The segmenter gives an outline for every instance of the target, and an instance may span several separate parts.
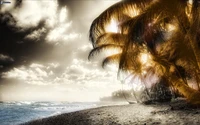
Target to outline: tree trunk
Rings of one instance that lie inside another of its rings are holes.
[[[199,84],[200,80],[197,72],[196,70],[195,74],[197,87],[197,90],[200,91],[200,88]]]
[[[184,83],[182,79],[178,79],[178,81],[176,76],[176,81],[174,80],[173,79],[172,84],[182,95],[183,93],[184,98],[185,96],[189,103],[190,103],[194,105],[200,105],[200,92],[190,87]]]

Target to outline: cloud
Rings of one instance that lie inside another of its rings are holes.
[[[58,5],[56,0],[52,0],[52,1],[24,1],[22,2],[21,6],[10,11],[10,13],[12,17],[16,21],[8,21],[11,23],[8,25],[11,25],[15,27],[20,28],[21,31],[25,31],[30,28],[38,26],[40,26],[40,28],[36,30],[25,36],[24,40],[31,40],[38,41],[44,37],[47,37],[45,38],[44,38],[47,43],[51,43],[56,45],[58,44],[62,44],[60,45],[67,43],[78,38],[81,38],[81,34],[76,32],[77,31],[71,31],[73,22],[68,19],[68,11],[66,7],[67,6],[62,7],[59,10]],[[44,24],[42,25],[39,24],[44,21]]]
[[[4,69],[9,70],[14,66],[18,67],[20,65],[25,65],[23,66],[29,65],[32,61],[36,61],[40,63],[51,61],[56,62],[65,60],[63,55],[69,50],[63,49],[64,48],[73,48],[69,46],[59,47],[64,45],[70,41],[72,41],[81,37],[80,33],[73,32],[71,31],[72,27],[72,21],[67,19],[68,12],[66,7],[59,9],[58,5],[56,0],[51,1],[23,1],[19,7],[13,8],[6,12],[1,14],[0,18],[1,22],[0,22],[2,33],[0,37],[1,42],[0,43],[0,53],[7,53],[15,59],[14,65],[4,65],[3,63],[0,69]],[[55,45],[61,45],[59,46],[53,46]],[[69,57],[65,57],[67,59]]]
[[[7,72],[2,73],[2,78],[7,79],[12,79],[21,80],[28,84],[39,85],[46,85],[51,84],[51,81],[49,80],[52,75],[54,75],[53,71],[55,69],[55,65],[58,65],[53,63],[45,65],[34,63],[33,63],[27,67],[23,66],[17,68],[13,68],[13,69]]]
[[[34,31],[26,36],[25,37],[24,39],[32,40],[37,41],[39,41],[44,35],[47,31],[44,27],[43,27],[39,29]]]
[[[73,21],[68,21],[67,16],[68,16],[68,12],[66,6],[59,9],[61,11],[57,11],[60,13],[57,16],[56,21],[53,26],[53,29],[48,33],[47,38],[46,37],[47,42],[52,43],[57,45],[60,44],[62,45],[69,42],[69,41],[73,41],[77,39],[77,38],[81,38],[81,34],[80,33],[76,33],[76,32],[72,30],[74,25],[73,26]]]
[[[65,70],[61,75],[59,78],[58,76],[56,80],[55,78],[55,82],[58,84],[78,84],[85,85],[88,87],[90,87],[92,83],[95,86],[101,85],[103,86],[106,84],[113,84],[109,81],[115,81],[117,85],[117,82],[118,84],[116,77],[117,79],[116,72],[114,71],[108,71],[101,69],[99,69],[97,65],[93,64],[96,62],[90,62],[79,59],[73,59],[72,64],[73,65],[67,66]],[[99,84],[100,83],[102,84]]]
[[[56,17],[57,7],[57,1],[55,0],[50,1],[52,2],[46,1],[23,1],[20,7],[11,11],[11,13],[17,21],[17,26],[20,27],[28,28],[30,27],[37,26],[40,21],[43,20],[47,20],[47,22],[46,22],[48,26],[51,26],[52,23],[54,23]]]
[[[60,10],[59,19],[60,24],[61,23],[65,22],[67,18],[68,12],[66,7],[64,7]]]
[[[109,93],[115,90],[120,88],[119,85],[120,87],[119,81],[116,80],[116,72],[110,71],[105,71],[101,69],[99,69],[97,65],[94,65],[94,62],[89,62],[84,60],[78,59],[73,59],[72,61],[72,65],[67,66],[64,70],[64,72],[59,75],[55,74],[57,69],[59,69],[61,65],[57,63],[49,63],[45,65],[44,64],[32,63],[31,65],[27,66],[23,66],[14,68],[11,70],[2,74],[2,78],[6,79],[10,79],[23,81],[23,83],[33,85],[55,85],[59,87],[65,86],[70,89],[80,88],[77,90],[84,91],[82,90],[96,91],[101,88],[101,91],[107,90]],[[112,85],[114,81],[115,85]]]
[[[53,29],[49,32],[46,39],[49,43],[60,44],[65,44],[65,43],[76,39],[77,38],[81,38],[81,35],[77,33],[69,31],[67,30],[70,29],[72,26],[72,21],[71,21],[67,23],[66,22],[62,24],[59,24]]]
[[[116,71],[107,71],[100,68],[100,61],[97,60],[90,62],[87,59],[88,54],[92,47],[88,39],[88,31],[92,20],[96,17],[106,8],[117,1],[63,1],[62,6],[60,0],[54,0],[50,1],[23,1],[19,7],[11,9],[0,18],[5,21],[2,25],[4,34],[0,36],[1,43],[1,49],[7,52],[9,56],[17,64],[10,66],[10,68],[2,73],[2,78],[13,81],[14,82],[5,82],[14,85],[20,85],[19,89],[26,85],[28,91],[40,94],[44,91],[44,93],[55,93],[51,95],[55,100],[57,95],[65,95],[68,100],[80,100],[80,94],[85,99],[91,99],[96,99],[101,95],[105,95],[121,87],[120,83],[116,79]],[[6,66],[2,65],[3,69]],[[99,5],[103,5],[100,8]],[[4,27],[6,23],[7,27]]]
[[[2,61],[9,62],[13,62],[15,60],[11,57],[10,57],[7,55],[0,54],[0,63]]]

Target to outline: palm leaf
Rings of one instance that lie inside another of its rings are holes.
[[[168,1],[157,1],[152,3],[150,7],[149,5],[144,12],[139,15],[134,17],[129,20],[128,20],[121,25],[122,33],[124,32],[128,32],[130,35],[129,39],[140,42],[144,41],[143,38],[144,40],[143,36],[148,29],[152,29],[155,28],[154,30],[158,31],[164,26],[159,24],[163,23],[166,24],[166,18],[168,22],[172,22],[176,19],[178,19],[181,17],[182,17],[181,19],[185,19],[182,21],[188,21],[185,13],[185,16],[181,16],[184,14],[180,13],[178,13],[176,12],[184,11],[187,6],[187,1],[179,2],[170,0]],[[187,27],[186,25],[185,27],[181,27],[186,29]],[[149,28],[150,27],[152,28]]]
[[[127,35],[116,33],[106,33],[104,34],[97,39],[96,45],[99,46],[107,44],[114,44],[122,46],[125,44],[125,40],[127,37]]]
[[[88,58],[90,61],[91,57],[92,57],[96,54],[97,54],[105,50],[115,49],[122,50],[122,46],[117,45],[113,44],[105,44],[107,45],[103,45],[95,48],[90,51]]]
[[[123,48],[122,54],[120,59],[119,66],[119,70],[121,70],[123,72],[127,70],[128,71],[141,73],[142,71],[141,72],[142,68],[142,65],[139,58],[140,52],[141,54],[144,50],[144,46],[140,46],[140,45],[131,41],[125,41],[127,42],[125,46]]]
[[[106,10],[98,17],[93,21],[89,31],[90,33],[90,37],[89,35],[90,40],[92,43],[94,45],[97,38],[103,34],[105,33],[105,26],[112,20],[110,19],[114,19],[118,22],[121,23],[138,14],[132,15],[131,11],[132,12],[136,10],[136,9],[140,10],[144,10],[147,5],[153,1],[154,0],[126,0],[117,3],[110,7]]]
[[[115,62],[113,63],[119,63],[120,57],[121,57],[121,53],[117,54],[115,54],[107,57],[104,59],[102,63],[102,67],[104,68],[107,64],[113,62],[111,63]]]

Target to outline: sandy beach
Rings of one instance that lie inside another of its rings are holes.
[[[28,122],[29,123],[25,123],[22,125],[170,125],[168,124],[175,125],[199,125],[200,123],[200,108],[188,105],[184,100],[177,100],[179,101],[175,101],[167,103],[157,103],[145,105],[146,104],[129,104],[125,105],[107,106],[91,109],[68,113],[37,120]]]

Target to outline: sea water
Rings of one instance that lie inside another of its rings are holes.
[[[29,121],[33,120],[47,117],[64,113],[67,113],[81,110],[86,109],[98,107],[97,103],[93,102],[51,102],[2,102],[4,103],[0,103],[0,125],[15,125]]]

